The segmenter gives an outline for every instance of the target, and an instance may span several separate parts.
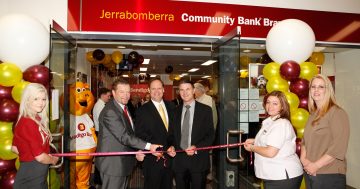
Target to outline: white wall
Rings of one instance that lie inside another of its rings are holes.
[[[360,129],[359,125],[360,121],[360,78],[359,74],[360,66],[359,62],[360,58],[360,49],[355,49],[357,50],[353,50],[341,53],[337,53],[335,58],[336,66],[335,82],[336,98],[340,106],[344,108],[348,114],[350,121],[350,139],[347,154],[348,167],[347,174],[347,184],[355,188],[360,188],[360,181],[359,177],[360,173]]]

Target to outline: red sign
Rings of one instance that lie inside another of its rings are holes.
[[[142,98],[140,99],[144,99],[144,97],[148,92],[148,84],[132,84],[131,87],[131,96],[136,95],[138,95]],[[172,90],[173,86],[171,85],[164,85],[164,90],[163,99],[165,100],[169,100],[169,101],[173,99],[173,92]]]
[[[337,42],[360,43],[360,14],[341,13],[331,12],[275,8],[252,6],[180,1],[162,0],[86,0],[82,1],[78,0],[68,0],[68,31],[105,32],[119,32],[169,34],[192,35],[219,36],[223,36],[237,26],[241,26],[241,36],[253,38],[265,38],[271,27],[279,21],[290,18],[302,20],[310,25],[315,33],[317,41]]]

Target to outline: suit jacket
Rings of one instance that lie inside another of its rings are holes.
[[[212,115],[212,111],[210,107],[201,103],[195,101],[195,106],[193,119],[191,139],[191,144],[197,147],[201,147],[212,146],[214,139],[214,129]],[[185,152],[179,153],[174,157],[173,162],[173,170],[176,172],[184,169],[184,167],[188,169],[193,172],[200,172],[208,170],[210,165],[209,160],[209,150],[202,150],[191,156],[187,156]],[[181,136],[181,123],[183,106],[180,106],[175,109],[174,126],[174,130],[171,131],[173,138],[174,136],[175,148],[177,150],[181,150],[180,146]]]
[[[141,106],[136,112],[135,132],[138,137],[153,144],[159,144],[163,145],[163,149],[166,150],[173,145],[173,138],[169,137],[169,132],[167,131],[155,104],[151,100]],[[173,127],[174,110],[175,106],[171,102],[165,101],[164,102],[168,116],[169,122],[168,126],[168,130]],[[156,160],[157,158],[150,154],[145,157],[143,164],[144,168],[150,168],[154,166],[154,164],[160,164]],[[164,154],[168,160],[167,162],[169,166],[171,158]]]
[[[136,149],[144,149],[146,145],[146,142],[136,137],[134,132],[129,121],[124,117],[123,111],[120,105],[113,99],[106,104],[100,115],[99,120],[100,129],[99,132],[97,152],[121,152],[134,151],[136,147]],[[108,175],[117,176],[129,176],[133,170],[136,160],[134,155],[123,155],[119,156],[102,156],[96,157],[95,163],[100,172],[104,173]]]

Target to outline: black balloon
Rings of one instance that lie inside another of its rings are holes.
[[[18,171],[14,170],[13,171],[5,172],[7,173],[3,174],[0,180],[0,188],[3,189],[13,189],[13,185],[15,180],[16,172]]]
[[[280,69],[280,73],[283,78],[290,81],[298,78],[300,74],[300,65],[294,61],[290,61],[292,60],[288,61],[287,61],[281,64]]]
[[[139,55],[138,59],[138,63],[139,65],[143,63],[144,61],[144,57],[141,55]]]
[[[266,53],[262,55],[259,60],[260,63],[265,64],[272,62],[273,62],[273,61],[267,53]]]
[[[0,175],[1,175],[7,172],[15,169],[15,160],[17,159],[8,160],[4,160],[0,158]]]
[[[45,66],[41,65],[35,65],[28,68],[24,71],[23,76],[24,80],[34,83],[39,83],[43,85],[49,85],[50,79],[50,73],[49,69]]]
[[[0,99],[0,121],[8,122],[12,122],[16,121],[17,117],[19,113],[19,105],[17,102],[12,99],[11,99],[3,98],[5,99]]]
[[[131,64],[137,64],[138,62],[139,56],[138,52],[134,51],[133,51],[129,53],[128,56],[128,62]]]
[[[301,79],[299,78],[290,82],[290,84],[289,88],[292,93],[296,94],[299,98],[303,97],[307,97],[309,92],[309,81],[305,79]]]
[[[105,58],[105,54],[102,50],[98,49],[97,49],[93,51],[93,56],[96,60],[100,61],[104,59]]]
[[[173,71],[173,67],[170,65],[169,65],[165,68],[165,72],[168,73],[172,73]]]
[[[12,98],[11,91],[12,91],[12,87],[7,87],[0,85],[0,99],[5,98],[10,98],[10,99]]]

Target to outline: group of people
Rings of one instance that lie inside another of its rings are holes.
[[[329,79],[325,76],[319,74],[311,79],[309,86],[309,97],[308,104],[310,115],[305,128],[301,144],[301,154],[299,159],[296,153],[296,136],[293,128],[291,124],[289,105],[284,94],[279,91],[273,91],[265,96],[263,102],[263,106],[268,116],[262,123],[262,126],[254,139],[246,139],[244,146],[246,150],[255,154],[255,159],[254,164],[256,177],[263,179],[265,189],[299,189],[304,175],[307,189],[346,189],[346,154],[350,131],[349,120],[347,114],[336,102],[333,87]]]
[[[181,105],[177,106],[163,99],[164,85],[160,79],[155,79],[149,82],[149,88],[150,100],[137,109],[135,121],[128,112],[127,105],[130,98],[130,84],[125,80],[119,79],[113,82],[111,91],[107,90],[100,94],[104,97],[94,109],[94,119],[98,134],[97,152],[131,152],[138,148],[139,152],[136,157],[132,155],[110,156],[100,156],[95,158],[95,163],[102,180],[102,188],[127,188],[130,174],[132,173],[136,160],[143,161],[144,188],[172,188],[172,179],[175,178],[177,188],[205,188],[207,173],[210,167],[209,151],[199,151],[195,149],[208,146],[213,144],[216,119],[212,106],[201,103],[195,100],[196,88],[202,90],[201,86],[195,85],[189,80],[184,79],[179,82],[179,93],[182,101]],[[310,116],[306,125],[301,145],[301,154],[300,158],[296,155],[295,142],[296,136],[290,120],[290,108],[285,96],[281,91],[274,91],[266,95],[263,102],[264,107],[268,116],[262,123],[262,127],[254,139],[246,139],[244,146],[246,150],[255,153],[255,173],[257,177],[263,179],[265,189],[299,188],[304,174],[307,189],[341,189],[346,187],[346,161],[345,157],[349,136],[349,120],[345,111],[336,103],[332,86],[328,78],[319,74],[310,81],[309,102]],[[30,83],[25,89],[22,95],[19,118],[14,129],[14,136],[12,151],[19,154],[21,164],[15,179],[14,188],[47,188],[46,178],[49,164],[56,164],[59,158],[50,155],[50,146],[52,139],[48,126],[47,107],[49,102],[46,88],[40,84]],[[147,149],[151,154],[141,152]],[[114,98],[110,100],[110,92]]]

